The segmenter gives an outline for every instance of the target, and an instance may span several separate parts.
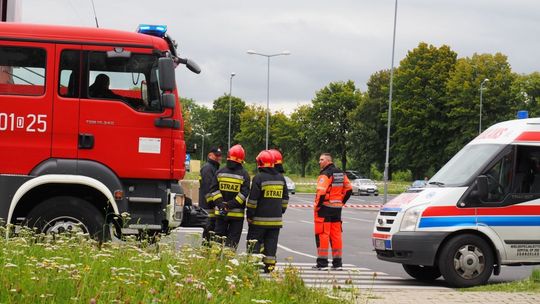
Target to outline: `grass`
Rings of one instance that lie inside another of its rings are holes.
[[[121,243],[99,243],[82,234],[57,236],[53,235],[38,235],[23,227],[18,235],[9,239],[0,238],[0,303],[333,303],[347,303],[351,300],[333,290],[318,290],[307,288],[294,269],[290,268],[274,273],[269,280],[259,275],[260,256],[255,255],[239,255],[214,243],[211,247],[181,246],[172,241],[153,244],[132,239]],[[0,227],[0,235],[5,235],[5,227]]]
[[[296,183],[296,193],[315,193],[316,187],[315,183],[317,179],[317,176],[310,176],[302,177],[297,174],[286,174]],[[388,193],[395,195],[399,194],[405,191],[410,184],[410,182],[398,182],[390,181],[388,184]],[[198,180],[199,176],[199,172],[187,172],[183,180]],[[384,194],[384,186],[383,182],[376,182],[379,189],[380,196]]]
[[[526,279],[507,283],[503,283],[493,284],[486,285],[463,289],[461,290],[466,291],[489,292],[523,292],[540,293],[540,269],[534,269],[530,277]]]

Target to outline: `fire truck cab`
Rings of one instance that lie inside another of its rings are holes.
[[[452,286],[467,287],[486,283],[493,272],[498,276],[502,265],[529,265],[540,264],[540,117],[502,122],[492,126],[469,143],[432,177],[425,188],[407,191],[383,206],[376,219],[373,234],[373,244],[379,259],[402,264],[406,272],[414,278],[425,281],[432,281],[441,276]]]
[[[181,110],[176,88],[174,69],[181,62],[196,72],[200,71],[192,61],[177,57],[175,42],[165,33],[166,26],[139,26],[137,33],[103,29],[11,23],[0,23],[0,218],[7,223],[23,223],[44,232],[59,232],[71,230],[81,230],[101,239],[110,238],[110,232],[135,233],[145,230],[151,232],[166,231],[180,225],[185,197],[178,181],[184,177],[185,146]]]

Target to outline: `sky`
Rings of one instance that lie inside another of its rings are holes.
[[[270,110],[291,113],[298,105],[310,103],[316,93],[331,82],[353,80],[361,91],[365,91],[369,76],[380,70],[390,68],[392,56],[392,39],[395,0],[278,0],[268,1],[246,0],[202,0],[198,1],[172,0],[150,1],[128,0],[93,0],[100,27],[132,31],[141,23],[167,25],[169,34],[178,42],[181,56],[191,58],[202,68],[201,74],[194,74],[181,65],[176,72],[180,96],[190,98],[210,108],[214,99],[229,93],[231,73],[235,73],[232,84],[232,95],[243,99],[246,103],[266,106],[267,80],[267,57],[246,54],[247,49],[266,54],[274,54],[289,51],[291,55],[273,57],[270,61]],[[539,50],[540,42],[540,0],[399,0],[398,5],[395,56],[395,66],[422,41],[437,46],[448,45],[461,57],[468,57],[476,53],[500,53],[506,54],[514,72],[527,73],[540,70]],[[54,24],[96,27],[91,0],[21,0],[22,21],[29,23]]]

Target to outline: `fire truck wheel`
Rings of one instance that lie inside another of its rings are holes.
[[[453,286],[462,288],[485,284],[493,272],[494,260],[494,255],[490,246],[485,240],[478,236],[470,234],[465,234],[456,236],[448,241],[441,250],[438,262],[439,268],[443,276],[448,283]]]
[[[420,281],[429,282],[433,281],[440,277],[441,275],[440,271],[439,270],[436,266],[428,266],[412,265],[408,265],[404,264],[402,265],[407,274],[408,274],[412,277]]]
[[[106,226],[104,215],[93,205],[87,201],[80,198],[68,196],[59,196],[45,200],[30,211],[27,217],[27,225],[34,228],[43,233],[75,233],[80,232],[87,233],[92,237],[99,240],[108,240],[111,235],[107,224]]]

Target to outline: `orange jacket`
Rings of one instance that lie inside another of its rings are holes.
[[[317,182],[317,188],[314,207],[316,213],[316,217],[331,218],[340,219],[341,215],[341,209],[352,193],[352,187],[348,178],[344,172],[337,168],[334,164],[330,164],[322,170]]]

